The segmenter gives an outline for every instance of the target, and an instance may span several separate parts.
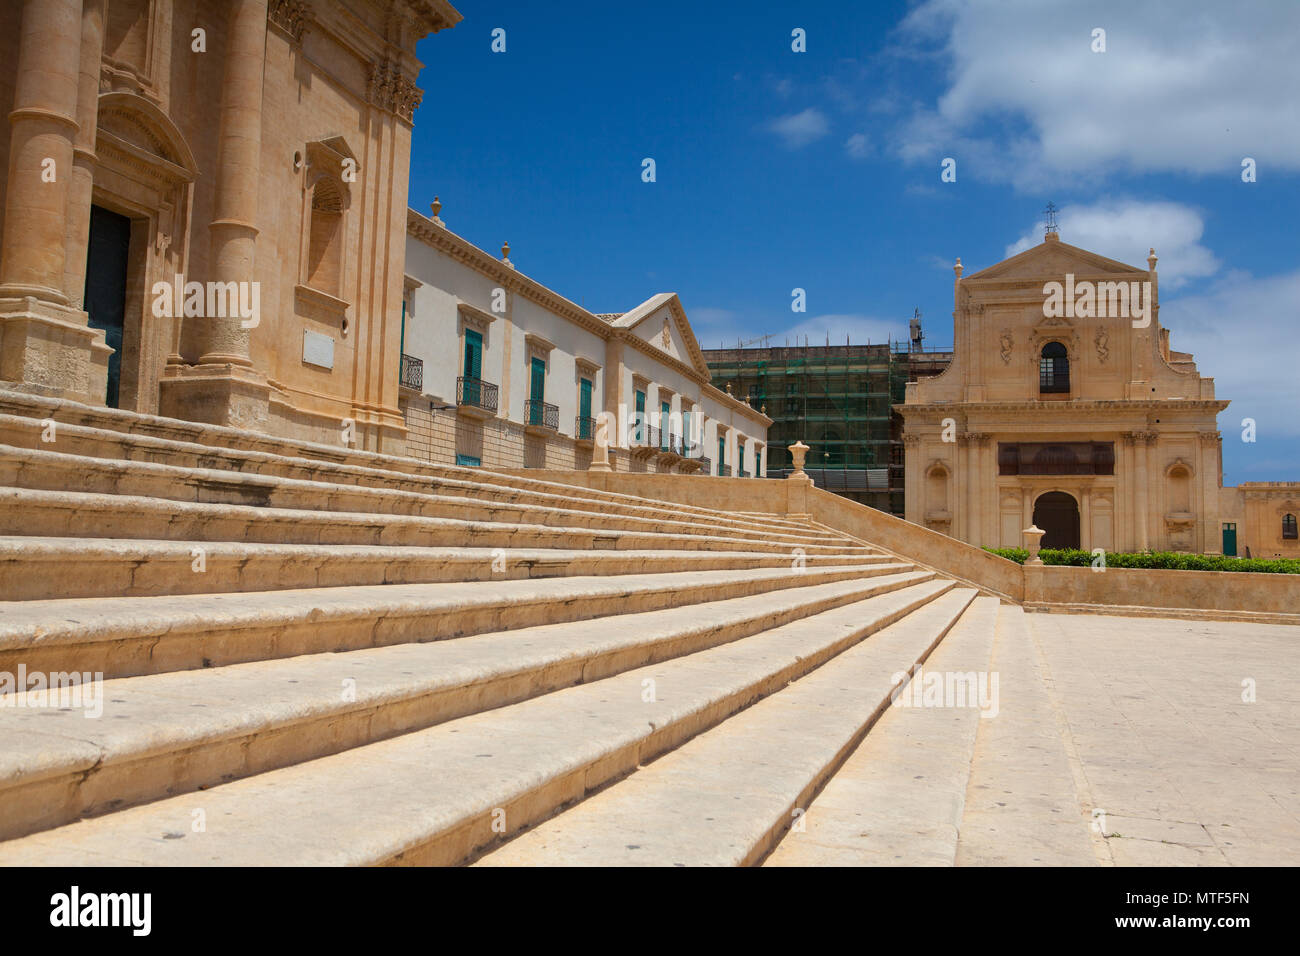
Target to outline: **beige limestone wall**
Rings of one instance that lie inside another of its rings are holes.
[[[1300,606],[1300,575],[1113,568],[1098,571],[1083,567],[1040,566],[1024,568],[1024,600],[1026,604],[1085,605],[1278,614],[1296,614]]]

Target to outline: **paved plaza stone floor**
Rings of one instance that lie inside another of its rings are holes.
[[[803,829],[790,832],[767,861],[768,865],[842,864],[1073,865],[1300,865],[1300,627],[1114,616],[1005,612],[990,638],[952,633],[926,664],[934,671],[986,671],[999,677],[998,714],[985,720],[972,708],[891,708],[809,808]]]

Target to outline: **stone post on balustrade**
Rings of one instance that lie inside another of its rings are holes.
[[[1046,532],[1034,525],[1030,527],[1021,531],[1025,538],[1028,552],[1028,558],[1025,562],[1026,566],[1044,566],[1039,554],[1041,543],[1041,539]]]
[[[596,417],[594,440],[593,458],[588,470],[592,472],[601,472],[608,473],[612,471],[609,452],[609,414],[603,412]]]
[[[787,516],[806,520],[811,518],[808,499],[809,491],[813,486],[813,482],[804,471],[804,462],[810,447],[798,440],[794,445],[787,446],[792,458],[793,472],[788,476],[787,495]]]

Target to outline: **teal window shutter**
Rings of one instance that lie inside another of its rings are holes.
[[[587,379],[580,379],[579,414],[580,417],[586,419],[591,418],[592,400],[593,385],[591,381]]]
[[[718,452],[717,457],[718,467],[717,474],[721,476],[724,463],[725,455],[725,436],[719,434],[718,441]]]
[[[483,346],[481,333],[466,328],[465,335],[464,377],[476,379],[481,379]]]
[[[546,366],[543,359],[535,357],[531,361],[531,376],[530,399],[536,402],[544,401],[545,379]]]

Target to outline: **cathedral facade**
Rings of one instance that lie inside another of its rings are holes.
[[[376,451],[401,451],[405,430],[398,389],[407,193],[413,114],[420,101],[416,42],[462,18],[446,0],[18,0],[0,6],[0,105],[10,121],[0,131],[0,230],[0,384],[88,403],[334,443],[345,430],[356,446]]]
[[[903,406],[907,519],[979,546],[1023,547],[1023,530],[1035,524],[1046,532],[1042,546],[1125,551],[1159,550],[1222,553],[1225,524],[1234,524],[1239,495],[1222,487],[1221,440],[1216,417],[1229,403],[1216,398],[1213,379],[1200,375],[1192,355],[1172,350],[1169,332],[1160,322],[1155,250],[1143,270],[1062,242],[1053,230],[1040,245],[965,277],[959,259],[954,269],[954,357],[943,374],[909,384]]]

